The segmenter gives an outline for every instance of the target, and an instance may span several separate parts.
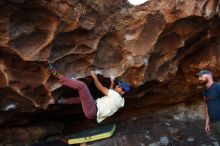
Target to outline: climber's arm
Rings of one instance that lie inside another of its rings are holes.
[[[93,71],[92,70],[91,74],[94,80],[96,86],[98,90],[102,92],[103,94],[107,96],[108,94],[109,89],[108,89],[102,85],[98,78],[97,77],[96,73]]]

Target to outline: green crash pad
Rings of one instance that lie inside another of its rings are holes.
[[[97,140],[105,138],[110,137],[112,136],[116,128],[116,125],[114,124],[110,124],[108,125],[97,127],[90,129],[84,130],[76,134],[75,134],[65,137],[65,141],[66,140],[68,144],[76,144],[88,142]]]

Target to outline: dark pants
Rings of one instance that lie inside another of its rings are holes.
[[[220,143],[220,121],[216,121],[218,122],[211,123],[211,127],[217,139],[218,143]]]
[[[71,79],[67,77],[63,76],[61,76],[60,75],[59,80],[63,85],[67,86],[76,90],[78,90],[79,94],[80,97],[76,97],[72,98],[66,100],[67,104],[77,104],[81,103],[83,111],[86,117],[90,119],[94,119],[96,118],[96,114],[97,112],[95,100],[93,98],[87,86],[84,82],[77,80]]]

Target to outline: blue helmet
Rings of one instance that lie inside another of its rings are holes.
[[[120,80],[117,82],[118,86],[120,86],[127,94],[129,92],[131,88],[129,84],[121,81]]]

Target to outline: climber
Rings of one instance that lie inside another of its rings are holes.
[[[49,65],[49,68],[53,76],[59,79],[59,82],[63,85],[78,90],[79,93],[79,97],[75,97],[66,99],[61,98],[58,102],[60,104],[79,104],[81,103],[83,111],[86,117],[90,119],[96,119],[99,124],[102,121],[106,118],[112,115],[119,109],[124,106],[124,99],[122,96],[130,91],[130,85],[124,82],[120,81],[118,81],[118,83],[113,90],[114,82],[114,77],[111,77],[111,84],[110,89],[107,88],[102,85],[99,80],[97,76],[95,71],[91,71],[91,75],[93,79],[98,90],[100,90],[105,96],[96,100],[93,98],[87,86],[84,82],[78,80],[72,79],[69,78],[59,74],[55,68],[51,65]]]
[[[212,130],[216,136],[218,141],[220,140],[220,105],[220,84],[216,82],[213,81],[213,78],[211,72],[207,70],[202,70],[196,74],[196,77],[198,77],[200,84],[205,86],[206,88],[203,94],[206,105],[205,103],[205,130],[207,134],[211,134],[211,128]]]

